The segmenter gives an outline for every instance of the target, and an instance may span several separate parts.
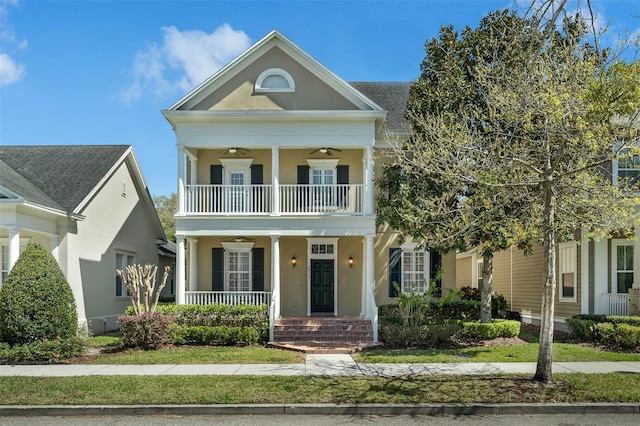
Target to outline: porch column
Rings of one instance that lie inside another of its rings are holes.
[[[50,235],[49,247],[51,255],[53,256],[55,260],[59,263],[59,237],[56,235]]]
[[[275,145],[272,148],[272,182],[273,200],[272,213],[276,215],[280,214],[280,201],[279,178],[279,146]]]
[[[190,185],[194,185],[198,184],[197,177],[197,165],[198,159],[195,157],[189,156],[190,164],[190,176],[189,183]]]
[[[633,264],[634,270],[634,279],[633,288],[640,288],[640,228],[635,229],[635,237],[633,254],[634,266]]]
[[[582,228],[581,233],[580,250],[581,258],[580,263],[581,281],[580,285],[581,291],[581,314],[589,314],[589,241],[587,237],[587,230]]]
[[[20,244],[19,231],[17,227],[9,228],[9,245],[8,250],[9,248],[8,259],[8,271],[10,272],[17,260],[19,256],[20,252]]]
[[[367,306],[368,306],[368,314],[372,321],[374,340],[374,342],[378,342],[378,318],[377,307],[375,301],[375,270],[374,265],[375,261],[374,254],[374,236],[370,235],[365,236],[366,242],[366,269],[368,297],[369,299]]]
[[[361,309],[360,316],[364,318],[368,317],[368,311],[367,307],[368,301],[368,281],[367,276],[368,266],[366,260],[367,250],[367,240],[363,236],[362,241],[362,256],[361,258],[365,261],[361,262],[362,277],[361,284]]]
[[[604,303],[603,293],[609,293],[608,286],[608,272],[609,268],[608,261],[608,250],[609,240],[605,238],[605,239],[594,241],[594,313],[598,314],[604,312],[603,302]]]
[[[280,318],[280,270],[280,253],[279,240],[280,236],[271,236],[271,282],[273,295],[274,307],[274,319]]]
[[[176,235],[176,302],[178,305],[185,304],[185,237],[181,235]]]
[[[197,260],[198,246],[198,242],[197,238],[187,238],[189,245],[189,291],[197,291],[197,284],[198,280],[197,271]]]
[[[364,198],[364,212],[367,214],[374,214],[374,153],[373,146],[367,146],[365,153],[365,157],[364,159],[365,163]]]
[[[178,151],[177,156],[178,160],[177,167],[177,176],[178,180],[177,185],[178,202],[177,209],[177,214],[183,214],[184,212],[185,203],[184,196],[185,158],[184,146],[178,144]],[[184,239],[183,242],[184,245]]]

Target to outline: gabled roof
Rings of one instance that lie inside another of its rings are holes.
[[[189,110],[200,101],[208,96],[274,46],[278,47],[321,80],[327,84],[363,111],[383,111],[381,107],[348,84],[300,48],[277,30],[273,30],[239,56],[202,83],[169,108],[168,111]]]
[[[411,82],[350,82],[349,84],[373,101],[388,112],[386,122],[387,130],[399,132],[408,132],[408,125],[404,115],[406,104],[408,99]]]
[[[131,149],[129,145],[49,145],[45,146],[0,146],[0,185],[17,194],[27,202],[51,209],[63,211],[68,214],[79,214],[83,203],[116,165],[122,162]]]

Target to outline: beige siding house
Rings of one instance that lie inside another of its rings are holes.
[[[370,325],[369,341],[377,341],[377,306],[395,301],[393,281],[404,287],[416,285],[422,288],[442,263],[446,268],[442,286],[455,288],[455,256],[444,257],[420,250],[410,244],[400,247],[395,231],[376,226],[374,176],[381,159],[377,158],[388,131],[406,135],[402,117],[410,83],[346,83],[279,32],[273,31],[162,113],[176,132],[178,205],[176,217],[176,295],[178,303],[265,303],[270,307],[271,341],[288,338],[278,334],[278,326],[289,319],[308,324],[323,318],[362,320]],[[323,340],[311,333],[306,340]]]
[[[0,146],[0,241],[2,260],[2,272],[1,281],[5,280],[21,251],[30,241],[37,241],[50,248],[72,288],[76,300],[79,322],[88,324],[91,330],[97,334],[117,328],[117,316],[123,313],[130,301],[115,274],[115,270],[132,263],[158,263],[159,246],[167,242],[131,146],[121,145],[77,146]]]

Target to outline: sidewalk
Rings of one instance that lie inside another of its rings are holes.
[[[375,376],[392,377],[426,375],[458,375],[523,374],[535,374],[536,363],[416,363],[380,364],[356,363],[350,355],[329,355],[307,354],[305,364],[192,364],[134,365],[97,365],[75,364],[49,365],[0,365],[0,376],[60,377],[75,376],[126,375],[137,376],[160,375],[236,375],[331,376]],[[631,373],[640,374],[640,362],[555,362],[552,368],[553,373]]]

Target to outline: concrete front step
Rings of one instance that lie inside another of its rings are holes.
[[[326,341],[314,340],[312,341],[280,342],[270,342],[266,345],[269,347],[285,350],[300,352],[308,354],[351,354],[362,351],[366,349],[373,348],[381,346],[381,344],[372,342],[344,342]]]

